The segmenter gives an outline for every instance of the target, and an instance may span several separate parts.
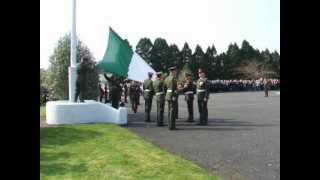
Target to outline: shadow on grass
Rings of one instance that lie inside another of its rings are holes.
[[[40,143],[41,147],[47,146],[64,145],[71,143],[79,143],[79,142],[94,138],[102,134],[102,133],[97,132],[92,130],[79,129],[71,127],[49,127],[45,128],[40,128]]]

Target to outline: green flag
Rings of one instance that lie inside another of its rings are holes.
[[[125,77],[129,79],[141,82],[148,78],[148,73],[151,72],[154,74],[156,73],[152,67],[148,64],[136,53],[132,50],[128,42],[124,40],[109,27],[109,37],[107,49],[102,60],[97,64],[97,68],[103,71],[115,74],[119,76]]]
[[[104,72],[108,72],[121,76],[126,77],[128,76],[129,66],[130,63],[133,55],[133,51],[127,42],[122,39],[117,33],[113,31],[111,27],[109,27],[109,35],[108,46],[103,58],[97,65],[97,68],[103,70]]]

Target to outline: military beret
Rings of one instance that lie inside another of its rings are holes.
[[[204,73],[204,72],[200,67],[198,70],[198,73]]]
[[[83,61],[90,60],[90,56],[88,55],[84,55],[82,58]]]
[[[176,70],[176,66],[171,66],[169,69],[170,71],[175,70]]]

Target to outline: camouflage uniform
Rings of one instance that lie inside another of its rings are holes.
[[[151,79],[146,79],[143,84],[144,95],[145,103],[145,121],[147,122],[151,122],[150,118],[150,114],[152,105],[152,100],[154,92],[153,83]]]
[[[87,90],[87,81],[88,77],[87,76],[88,72],[90,69],[90,63],[88,58],[86,57],[84,57],[81,63],[78,65],[77,70],[77,71],[76,90],[74,102],[77,102],[78,96],[80,100],[80,102],[84,102]]]
[[[196,94],[196,85],[191,81],[193,80],[186,82],[185,86],[184,84],[183,92],[185,95],[185,101],[187,102],[188,112],[188,118],[187,122],[193,122],[194,120],[193,112],[193,108],[194,94]]]
[[[208,121],[208,116],[207,103],[209,99],[209,85],[207,79],[208,78],[199,78],[197,82],[197,91],[198,107],[200,116],[200,120],[199,125],[207,125]]]
[[[176,115],[175,115],[177,104],[177,98],[178,94],[177,89],[177,78],[170,74],[165,80],[165,86],[166,94],[165,99],[168,103],[168,128],[169,130],[173,130],[176,129],[175,125]],[[170,70],[174,70],[175,68],[171,67]]]
[[[130,85],[129,90],[129,96],[132,109],[135,113],[137,112],[138,102],[138,93],[140,93],[140,89],[139,85],[135,82],[134,82]]]
[[[121,99],[122,87],[121,89],[120,83],[120,79],[117,77],[113,75],[111,78],[107,77],[105,73],[104,75],[107,80],[108,80],[109,86],[109,95],[112,106],[113,107],[117,109],[119,108],[119,103]]]
[[[163,118],[165,102],[164,85],[164,83],[162,79],[158,77],[153,83],[154,91],[156,96],[157,108],[157,125],[159,126],[163,126]],[[161,76],[161,73],[157,73],[157,75]]]

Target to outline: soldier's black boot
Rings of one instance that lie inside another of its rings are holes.
[[[150,119],[150,117],[147,113],[145,117],[145,122],[151,122]]]
[[[188,122],[194,122],[193,116],[190,116],[187,121]]]
[[[157,126],[164,126],[163,123],[163,121],[161,120],[157,122]]]
[[[194,122],[193,113],[191,112],[189,112],[189,114],[187,122]]]

